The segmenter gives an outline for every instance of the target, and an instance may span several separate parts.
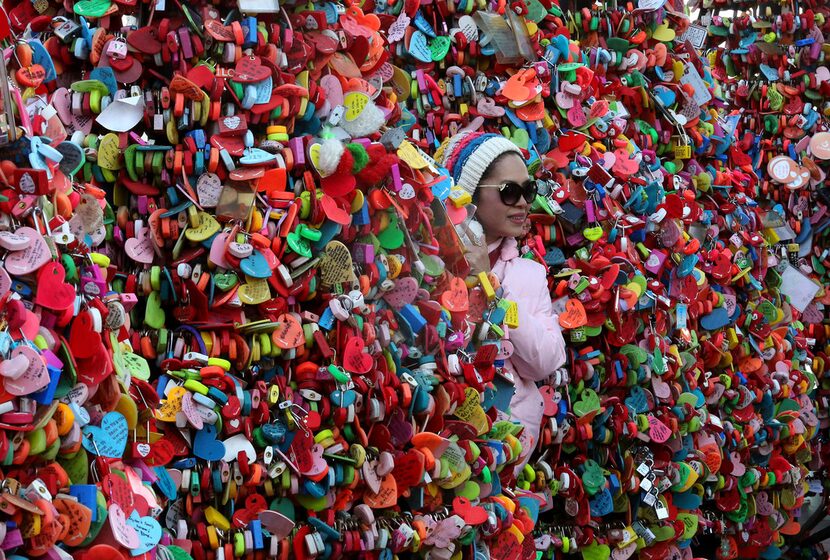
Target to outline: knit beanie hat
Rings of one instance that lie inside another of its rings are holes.
[[[506,153],[514,153],[524,158],[521,151],[513,142],[501,135],[493,133],[471,132],[463,132],[455,135],[444,142],[435,153],[435,160],[449,171],[456,185],[473,195],[482,177],[494,160]]]

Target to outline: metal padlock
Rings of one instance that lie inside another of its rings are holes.
[[[80,27],[77,23],[62,16],[59,16],[52,19],[53,31],[54,35],[60,40],[65,43],[68,43],[74,40],[80,33]]]

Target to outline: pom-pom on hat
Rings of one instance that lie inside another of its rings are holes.
[[[472,195],[477,188],[483,176],[493,162],[502,154],[511,153],[524,157],[521,151],[513,142],[501,135],[492,133],[472,132],[464,132],[455,135],[448,140],[436,151],[435,160],[449,171],[454,183]]]

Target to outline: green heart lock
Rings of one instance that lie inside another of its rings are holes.
[[[152,291],[147,298],[145,310],[144,323],[150,328],[157,330],[163,328],[165,323],[165,313],[162,304],[160,293],[157,291]]]
[[[593,460],[588,460],[583,464],[584,470],[582,476],[582,480],[586,490],[591,495],[596,494],[599,490],[605,486],[606,478],[601,467]]]
[[[180,547],[173,545],[168,546],[160,547],[165,549],[169,558],[172,560],[193,560],[193,557]]]
[[[232,272],[222,272],[213,274],[213,281],[215,286],[221,291],[226,292],[238,284],[238,276]]]
[[[433,61],[436,62],[442,61],[448,54],[451,44],[450,38],[446,36],[439,36],[432,40],[429,46],[429,50]]]
[[[583,229],[583,236],[590,241],[596,241],[601,238],[604,232],[603,228],[599,225],[594,226]]]
[[[684,523],[684,530],[679,540],[688,540],[694,537],[697,533],[699,522],[699,518],[696,514],[682,513],[678,513],[677,517]]]
[[[62,456],[58,461],[67,474],[72,484],[86,484],[88,479],[89,469],[89,460],[85,450],[82,446],[75,454],[68,456]]]
[[[591,389],[586,389],[581,392],[580,399],[574,404],[573,411],[580,417],[599,411],[601,405],[599,397],[595,391]]]
[[[637,369],[648,359],[648,355],[645,350],[644,350],[638,346],[631,344],[626,344],[618,351],[628,359],[630,369]]]
[[[395,250],[400,248],[404,242],[404,233],[400,228],[398,219],[396,215],[392,215],[388,225],[383,231],[379,233],[377,237],[381,247],[387,250]]]
[[[608,560],[611,556],[610,546],[604,544],[600,544],[592,543],[592,544],[581,549],[583,560]]]
[[[523,150],[527,150],[529,145],[530,139],[528,132],[524,128],[519,128],[514,131],[510,139],[516,146]]]

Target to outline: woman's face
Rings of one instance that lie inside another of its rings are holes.
[[[514,206],[507,206],[501,201],[499,188],[485,187],[477,190],[478,199],[476,217],[483,229],[487,243],[491,243],[502,237],[518,237],[524,234],[530,206],[522,196]],[[487,174],[482,179],[481,184],[494,185],[500,185],[507,181],[513,181],[522,184],[530,178],[524,162],[520,156],[511,153],[501,157],[492,165]]]

